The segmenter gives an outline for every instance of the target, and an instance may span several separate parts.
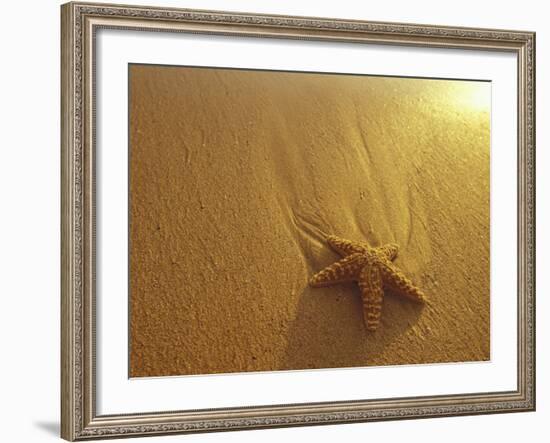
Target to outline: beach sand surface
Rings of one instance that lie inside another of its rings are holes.
[[[490,359],[489,227],[490,83],[481,82],[138,65],[130,65],[130,229],[129,233],[130,377],[136,377],[453,362],[481,361]],[[331,234],[376,246],[396,242],[400,248],[395,264],[429,297],[428,305],[417,304],[386,290],[380,326],[376,332],[365,331],[359,287],[354,283],[312,289],[307,282],[313,274],[340,258],[327,244],[324,237]]]

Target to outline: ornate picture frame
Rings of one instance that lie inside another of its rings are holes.
[[[535,34],[531,32],[460,28],[426,25],[368,22],[335,19],[280,16],[71,2],[61,6],[62,30],[62,117],[61,237],[62,241],[61,348],[61,435],[69,441],[105,438],[343,423],[527,411],[535,410]],[[96,257],[96,188],[99,178],[96,168],[96,34],[101,28],[132,32],[160,32],[223,36],[384,45],[388,46],[436,49],[467,49],[515,54],[517,59],[517,388],[513,390],[404,397],[265,405],[142,412],[129,410],[111,414],[98,414],[96,355],[97,350]]]

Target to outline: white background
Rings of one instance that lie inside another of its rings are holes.
[[[0,220],[0,351],[0,405],[2,416],[2,441],[56,441],[58,432],[59,409],[59,2],[42,0],[6,3],[2,8],[0,91],[0,197],[2,204]],[[550,358],[545,353],[550,327],[544,320],[550,303],[545,295],[550,288],[542,279],[544,263],[548,262],[549,233],[542,228],[549,223],[550,209],[543,201],[549,179],[544,177],[539,166],[538,183],[538,264],[539,275],[537,312],[539,320],[537,330],[538,412],[531,413],[316,427],[155,438],[142,441],[185,441],[189,442],[306,440],[329,441],[399,440],[418,441],[480,441],[486,438],[501,441],[542,441],[550,411],[548,392],[550,384],[545,376],[550,370]],[[543,2],[524,1],[520,3],[465,1],[454,3],[419,1],[366,2],[340,1],[314,2],[273,0],[253,3],[244,1],[158,1],[157,5],[361,19],[533,30],[537,32],[537,73],[539,80],[537,87],[538,123],[547,119],[550,86],[541,79],[549,78],[548,53],[550,31],[545,29],[547,18]],[[550,154],[544,148],[550,141],[549,127],[539,123],[537,130],[538,164],[544,168]],[[134,5],[152,3],[133,0]]]

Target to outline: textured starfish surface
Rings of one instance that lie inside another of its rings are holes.
[[[398,247],[395,243],[373,248],[363,242],[354,242],[331,235],[327,237],[327,242],[336,252],[343,256],[343,258],[315,274],[310,280],[310,286],[315,287],[322,287],[347,282],[357,282],[362,293],[364,319],[367,330],[372,331],[377,330],[380,320],[384,289],[387,288],[398,294],[417,302],[425,303],[426,297],[392,262],[397,255]]]

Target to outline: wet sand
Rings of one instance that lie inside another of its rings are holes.
[[[130,71],[130,373],[132,377],[488,360],[490,356],[489,217],[490,83],[132,65]],[[427,295],[430,303],[422,307],[386,290],[380,326],[375,333],[365,331],[360,290],[353,283],[324,288],[309,288],[308,279],[316,272],[339,258],[323,240],[329,234],[377,245],[393,242],[401,246],[395,263]]]

